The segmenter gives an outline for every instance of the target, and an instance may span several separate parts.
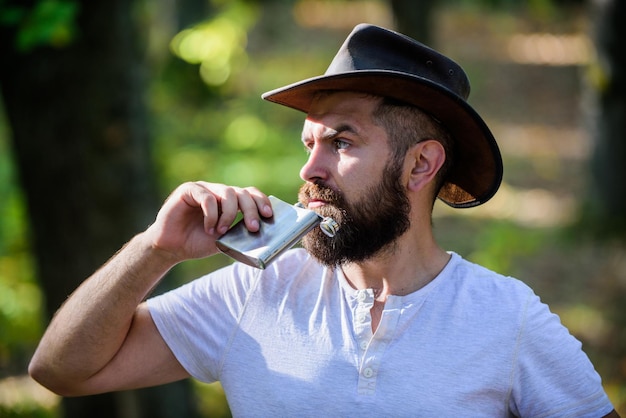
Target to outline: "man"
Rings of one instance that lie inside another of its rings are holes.
[[[273,215],[269,199],[255,188],[239,188],[202,182],[184,184],[172,193],[149,228],[132,239],[121,251],[76,290],[53,319],[30,365],[31,376],[61,394],[71,396],[156,385],[192,376],[204,381],[221,381],[234,416],[569,416],[584,417],[617,416],[601,386],[600,379],[577,342],[529,289],[517,280],[503,277],[440,249],[431,231],[431,212],[436,196],[453,207],[473,207],[486,201],[497,191],[502,175],[501,157],[489,129],[465,100],[470,88],[465,75],[456,63],[407,37],[375,26],[359,24],[349,36],[325,74],[265,94],[263,98],[307,112],[301,139],[310,155],[300,174],[305,182],[299,194],[300,203],[339,222],[340,230],[333,239],[315,230],[303,238],[304,249],[290,250],[262,271],[238,263],[142,303],[159,279],[176,263],[217,253],[215,240],[227,231],[239,210],[249,231],[258,231],[260,218]]]

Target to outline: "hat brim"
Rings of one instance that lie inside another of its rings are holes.
[[[438,196],[443,201],[454,208],[465,208],[479,205],[490,199],[497,191],[501,183],[503,170],[501,156],[495,139],[483,120],[463,99],[449,90],[424,78],[401,72],[386,70],[359,70],[349,72],[315,77],[264,93],[261,97],[266,100],[308,113],[314,98],[318,92],[326,90],[351,91],[367,93],[392,98],[417,107],[434,117],[447,129],[454,139],[456,160]]]

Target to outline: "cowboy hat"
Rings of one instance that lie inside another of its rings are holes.
[[[455,154],[454,163],[438,196],[442,201],[455,208],[473,207],[484,203],[495,194],[502,180],[502,159],[496,142],[488,127],[478,114],[467,102],[470,89],[469,82],[462,68],[453,61],[430,48],[400,33],[369,24],[361,24],[356,26],[339,50],[324,75],[311,78],[264,93],[263,99],[308,113],[313,99],[319,91],[333,90],[363,92],[390,98],[415,106],[430,115],[446,128],[454,140]]]

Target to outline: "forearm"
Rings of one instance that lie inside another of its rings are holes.
[[[173,260],[151,246],[144,233],[135,237],[106,264],[83,283],[69,298],[55,315],[41,341],[31,362],[29,370],[32,376],[46,386],[61,388],[68,383],[74,384],[87,380],[108,364],[123,344],[131,325],[137,307],[168,270],[175,264]]]

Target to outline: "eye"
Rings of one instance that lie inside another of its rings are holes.
[[[333,142],[335,149],[339,150],[343,150],[349,148],[351,144],[348,142],[344,140],[340,139],[334,139]]]

